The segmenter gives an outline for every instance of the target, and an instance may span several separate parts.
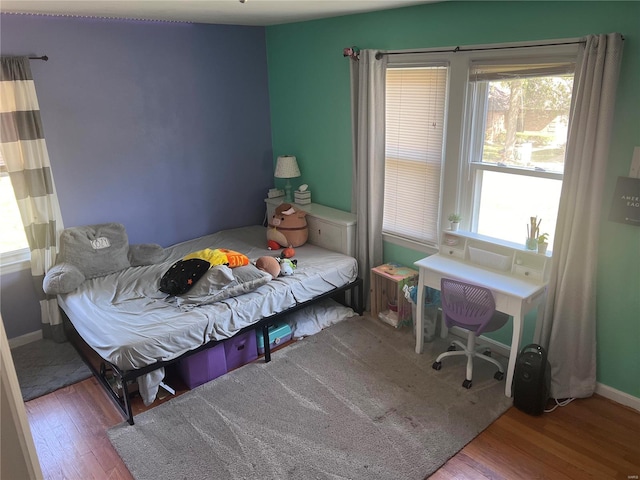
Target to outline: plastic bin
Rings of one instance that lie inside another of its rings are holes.
[[[423,318],[423,335],[424,341],[429,342],[433,341],[438,333],[440,298],[440,291],[429,287],[425,287],[424,297]],[[417,286],[407,287],[405,289],[405,297],[411,302],[412,312],[412,319],[414,334],[416,336],[417,304]]]

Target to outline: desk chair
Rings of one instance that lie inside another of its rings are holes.
[[[490,357],[491,351],[486,347],[476,347],[476,337],[483,333],[500,329],[508,320],[508,315],[496,311],[494,298],[492,292],[486,288],[447,278],[441,278],[441,296],[442,312],[445,323],[448,328],[458,326],[468,331],[467,346],[456,340],[453,341],[447,352],[440,354],[432,365],[433,369],[438,370],[442,368],[441,360],[448,356],[467,355],[466,379],[461,386],[468,389],[472,387],[473,358],[477,357],[490,362],[497,366],[498,370],[494,376],[495,380],[502,380],[504,376],[504,370],[500,362]],[[456,350],[456,346],[461,348],[463,350]]]

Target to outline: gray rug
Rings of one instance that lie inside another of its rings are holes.
[[[332,326],[315,335],[276,352],[269,364],[258,362],[246,365],[155,408],[136,416],[134,427],[124,423],[108,430],[109,438],[136,480],[175,479],[423,479],[441,466],[509,407],[513,402],[504,396],[504,383],[493,379],[493,368],[486,362],[476,362],[473,389],[467,390],[461,386],[465,374],[464,359],[449,359],[438,373],[430,367],[436,355],[446,349],[448,342],[439,339],[426,345],[424,354],[416,356],[411,328],[396,330],[376,320],[356,317]]]
[[[92,375],[89,369],[69,342],[59,343],[52,340],[44,339],[11,349],[11,351],[24,402],[33,399],[88,378]]]

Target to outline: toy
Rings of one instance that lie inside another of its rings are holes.
[[[62,294],[71,292],[80,286],[85,280],[103,276],[130,267],[150,265],[160,263],[165,260],[167,254],[162,246],[155,244],[129,244],[128,238],[124,225],[117,223],[106,223],[84,226],[67,228],[61,233],[59,241],[60,249],[56,264],[48,270],[43,281],[43,290],[50,295]]]
[[[273,216],[270,220],[267,232],[267,241],[273,241],[282,247],[298,247],[303,245],[308,240],[308,228],[306,220],[306,212],[301,210],[296,210],[290,203],[283,203],[277,207]]]
[[[266,272],[270,274],[273,278],[277,278],[281,272],[281,267],[279,261],[274,257],[265,256],[257,258],[255,265],[258,269]]]
[[[295,256],[295,249],[291,247],[286,247],[288,248],[283,249],[282,254],[281,254],[283,258],[291,258]]]
[[[232,250],[222,248],[212,249],[209,248],[193,252],[184,257],[183,260],[196,259],[200,259],[208,261],[211,267],[219,265],[226,265],[232,268],[248,265],[249,263],[249,258],[245,255]]]
[[[276,250],[280,248],[280,244],[273,240],[268,240],[267,244],[267,248],[270,250]]]
[[[289,276],[294,274],[294,271],[297,267],[297,260],[291,260],[287,258],[282,258],[278,260],[280,267],[282,276]]]

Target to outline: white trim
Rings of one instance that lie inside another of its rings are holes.
[[[28,344],[43,339],[43,333],[41,329],[37,331],[31,332],[8,340],[9,345],[10,349],[14,349],[14,348]]]
[[[634,396],[598,382],[596,384],[595,393],[612,401],[631,408],[639,412],[640,412],[640,398]],[[480,336],[481,343],[489,344],[495,352],[508,358],[509,354],[509,349],[506,345],[483,336]],[[449,330],[454,335],[466,339],[467,335],[467,331],[458,327],[454,327]]]
[[[595,393],[615,402],[631,408],[639,412],[640,412],[640,398],[631,395],[601,383],[597,383],[596,386]]]
[[[29,248],[23,248],[15,251],[0,253],[0,275],[4,274],[13,273],[24,270],[30,269],[31,265],[30,261],[31,257]]]

